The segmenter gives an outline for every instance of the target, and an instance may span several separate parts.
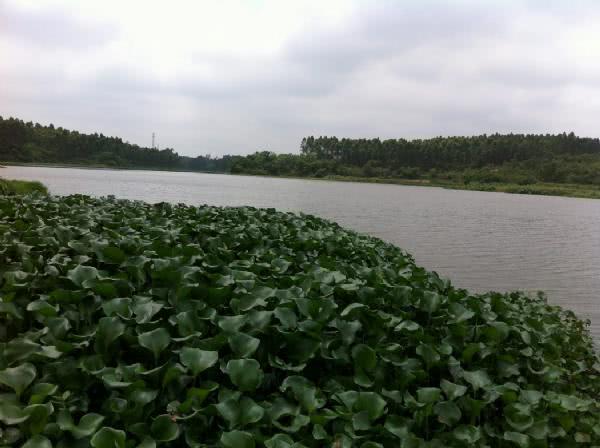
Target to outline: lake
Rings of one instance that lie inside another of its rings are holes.
[[[271,207],[287,211],[300,211],[331,219],[346,227],[375,236],[404,248],[413,255],[419,264],[451,279],[454,284],[474,291],[495,290],[545,290],[551,302],[572,309],[581,317],[592,321],[592,335],[600,343],[600,200],[453,190],[441,188],[272,178],[194,173],[82,169],[11,166],[0,170],[0,175],[6,178],[42,181],[54,195],[78,193],[100,196],[109,195],[152,202],[181,202],[194,205],[205,204],[225,206],[251,205],[257,207]]]

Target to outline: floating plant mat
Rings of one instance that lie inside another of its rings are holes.
[[[156,446],[297,448],[302,447],[551,447],[600,445],[599,365],[586,327],[573,313],[547,304],[543,296],[491,293],[474,295],[421,268],[401,249],[315,217],[253,208],[194,207],[85,197],[0,197],[0,446],[38,447],[148,448]]]

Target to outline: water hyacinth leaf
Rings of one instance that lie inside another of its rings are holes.
[[[101,353],[106,353],[112,343],[124,333],[126,326],[118,317],[104,317],[99,320],[96,336],[96,344],[97,350]]]
[[[215,406],[223,418],[229,422],[229,427],[232,429],[236,427],[242,427],[249,424],[255,423],[261,420],[264,414],[264,409],[253,400],[247,397],[242,397],[239,401],[234,398],[231,398],[216,404]]]
[[[480,440],[481,436],[481,432],[480,428],[472,425],[462,425],[453,430],[453,435],[458,441],[463,442],[467,444],[473,444]]]
[[[417,400],[421,403],[434,403],[438,401],[442,392],[439,388],[431,387],[427,387],[425,388],[419,388],[417,391]]]
[[[229,432],[223,432],[220,441],[223,446],[227,448],[255,448],[255,442],[253,437],[250,433],[236,430]]]
[[[462,396],[466,393],[467,387],[463,385],[459,385],[451,382],[445,379],[443,379],[440,383],[441,388],[448,399],[449,400],[453,400]]]
[[[405,439],[410,433],[411,426],[411,422],[406,418],[395,415],[391,415],[387,417],[384,426],[385,429],[397,437],[401,439]]]
[[[24,411],[29,417],[26,425],[29,432],[33,434],[37,434],[43,431],[45,427],[49,417],[54,411],[54,407],[50,402],[45,404],[33,404],[26,407]]]
[[[183,347],[180,353],[180,358],[183,365],[190,369],[193,375],[195,376],[214,365],[218,360],[218,351],[210,351],[198,349],[199,348]]]
[[[442,423],[446,425],[451,426],[455,425],[461,418],[462,414],[459,407],[452,401],[443,401],[435,404],[434,409],[434,413],[438,416],[438,420]]]
[[[378,418],[383,415],[385,408],[387,404],[385,400],[379,395],[373,392],[360,392],[358,395],[354,404],[355,409],[359,411],[366,411],[369,419],[374,420]]]
[[[508,431],[504,433],[504,440],[506,440],[514,443],[521,448],[525,448],[529,447],[529,442],[530,440],[528,435],[515,432]]]
[[[73,435],[76,439],[87,437],[95,433],[95,432],[102,423],[105,417],[101,415],[93,413],[89,413],[82,416],[77,426],[73,426],[70,430]]]
[[[485,388],[491,384],[491,381],[486,371],[482,370],[476,371],[465,371],[461,374],[464,380],[471,384],[475,391],[482,388]]]
[[[50,440],[46,437],[42,435],[37,434],[27,440],[22,446],[22,448],[52,448],[52,444]]]
[[[158,441],[163,442],[167,442],[172,441],[178,438],[180,431],[179,426],[173,419],[171,415],[165,415],[161,415],[155,418],[151,426],[151,433],[153,438]]]
[[[440,295],[435,292],[429,291],[425,291],[423,297],[420,302],[421,308],[427,313],[431,314],[437,310],[440,305],[442,301]]]
[[[440,355],[431,345],[427,344],[420,344],[416,349],[416,353],[421,356],[426,363],[429,368],[437,364],[441,359]]]
[[[137,445],[136,448],[156,448],[156,443],[152,438],[148,437],[144,437],[140,444]]]
[[[126,255],[119,247],[113,246],[108,246],[103,248],[101,254],[102,252],[102,261],[109,263],[119,264],[126,260]]]
[[[251,391],[256,389],[261,383],[263,379],[263,373],[258,362],[254,359],[239,359],[235,360],[230,360],[227,364],[226,370],[233,384],[237,386],[242,391]]]
[[[0,421],[7,425],[15,425],[24,422],[29,418],[29,414],[25,412],[23,408],[16,404],[10,403],[6,400],[2,400],[0,403]]]
[[[34,364],[36,373],[29,384],[13,388],[0,382],[0,445],[19,446],[47,439],[54,446],[80,448],[97,445],[127,448],[165,446],[266,446],[271,448],[400,446],[404,448],[459,446],[600,446],[600,366],[585,322],[570,312],[549,304],[544,296],[492,292],[472,294],[415,265],[409,254],[381,240],[349,231],[320,218],[246,207],[225,208],[162,203],[156,204],[81,196],[0,198],[0,257],[6,266],[0,277],[0,371]]]
[[[355,362],[355,366],[357,366],[366,371],[371,371],[375,368],[377,363],[377,359],[375,351],[370,347],[364,344],[359,344],[352,348],[352,356]]]
[[[265,441],[265,446],[268,448],[290,448],[294,447],[295,442],[293,440],[289,435],[280,433],[275,435],[269,439]]]
[[[4,385],[14,390],[19,397],[25,389],[32,383],[36,376],[36,369],[34,365],[30,363],[25,363],[15,367],[0,370],[0,384]]]
[[[238,332],[228,337],[228,342],[236,357],[240,358],[244,358],[249,357],[256,351],[260,344],[260,340],[251,336],[247,334]]]
[[[168,332],[165,328],[160,327],[154,330],[147,332],[138,335],[138,341],[141,346],[149,350],[153,353],[155,359],[159,359],[158,358],[160,354],[171,342],[171,338]]]
[[[291,389],[295,399],[296,399],[307,412],[311,413],[318,408],[322,407],[326,401],[317,397],[317,389],[311,382],[304,377],[295,375],[286,378],[282,383],[280,390],[285,391]]]
[[[95,267],[82,265],[79,265],[74,268],[68,271],[67,276],[73,283],[79,287],[82,287],[84,282],[90,280],[94,280],[98,278],[98,271]]]
[[[125,448],[126,435],[124,431],[116,429],[109,427],[102,427],[99,431],[95,433],[90,442],[90,445],[94,448]]]

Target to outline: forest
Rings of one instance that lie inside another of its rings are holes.
[[[143,147],[125,142],[121,138],[105,136],[101,134],[86,134],[50,125],[46,126],[13,118],[4,119],[0,116],[0,162],[84,165],[118,168],[141,168],[216,172],[230,172],[232,157],[213,158],[209,156],[186,157],[180,155],[171,148],[160,149]]]
[[[525,185],[543,182],[600,185],[600,140],[577,137],[572,133],[555,135],[513,134],[502,135],[498,134],[467,137],[442,137],[412,140],[398,139],[383,140],[377,139],[339,139],[335,137],[310,137],[302,139],[300,155],[280,154],[263,151],[235,160],[231,168],[233,173],[321,177],[337,176],[359,178],[404,179],[425,179],[465,183],[511,183]]]
[[[143,147],[100,134],[85,134],[50,125],[46,126],[13,118],[4,119],[0,116],[0,162],[81,165],[122,168],[138,168],[214,172],[257,175],[388,181],[408,181],[447,185],[487,185],[508,184],[520,186],[529,186],[540,183],[584,185],[595,188],[600,185],[600,139],[579,137],[571,132],[553,135],[525,134],[496,134],[465,137],[439,137],[428,139],[354,139],[331,137],[306,137],[301,141],[299,154],[279,154],[269,151],[261,151],[245,156],[226,155],[221,157],[201,156],[193,157],[181,156],[171,148],[160,149]]]

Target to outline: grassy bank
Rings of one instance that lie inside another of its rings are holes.
[[[48,192],[46,187],[42,183],[35,181],[9,180],[0,178],[0,194],[5,195],[26,194],[35,192],[46,193]]]
[[[0,165],[9,166],[41,167],[52,168],[73,168],[80,169],[103,170],[123,170],[146,171],[184,172],[202,173],[211,174],[229,174],[229,173],[222,171],[195,170],[182,168],[175,168],[165,167],[165,168],[149,166],[114,166],[106,164],[92,163],[85,164],[73,163],[55,163],[33,162],[0,162]]]
[[[592,446],[600,444],[600,379],[596,355],[586,325],[572,313],[548,304],[543,296],[508,293],[472,294],[417,266],[409,254],[381,240],[352,232],[320,218],[265,209],[154,204],[77,195],[68,197],[0,197],[0,403],[0,446],[129,447],[177,446],[234,448],[325,447],[504,447]]]
[[[600,187],[596,187],[592,185],[556,183],[539,183],[527,185],[522,185],[511,183],[470,183],[466,184],[462,183],[424,179],[412,179],[369,177],[330,175],[321,177],[295,176],[280,176],[245,174],[240,173],[235,175],[240,175],[296,179],[303,179],[348,182],[371,183],[401,185],[431,187],[437,187],[449,189],[494,192],[501,192],[515,194],[526,194],[600,199]]]

